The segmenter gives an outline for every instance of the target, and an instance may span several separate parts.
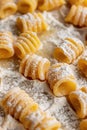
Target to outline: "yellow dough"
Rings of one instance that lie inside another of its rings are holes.
[[[80,130],[87,130],[87,119],[85,119],[81,121],[80,126]]]
[[[71,92],[75,90],[76,90],[77,86],[77,84],[73,73],[69,65],[67,64],[57,63],[53,65],[52,65],[48,71],[47,75],[47,79],[51,89],[52,89],[55,96],[63,96],[67,95]]]
[[[69,0],[69,2],[72,6],[73,4],[78,5],[87,6],[87,0]]]
[[[30,12],[34,12],[36,10],[37,6],[37,0],[18,0],[17,4],[18,6],[18,10],[19,12],[24,14]]]
[[[17,5],[15,4],[13,0],[0,0],[0,19],[2,19],[16,13],[17,9]]]
[[[43,122],[40,123],[38,127],[37,126],[35,130],[39,130],[37,129],[44,130],[59,130],[57,129],[61,127],[61,126],[60,122],[59,125],[56,119],[52,117],[47,117],[49,118],[45,118],[43,121]]]
[[[17,98],[17,100],[15,99],[14,103],[15,101],[14,112],[15,114],[14,115],[15,119],[19,119],[20,116],[22,111],[26,106],[27,108],[27,105],[31,105],[30,107],[33,105],[32,110],[35,106],[35,110],[36,108],[36,104],[35,103],[33,104],[33,100],[31,98],[29,99],[28,96],[29,95],[23,94],[21,96],[20,94]],[[22,100],[23,97],[23,102]],[[28,98],[29,100],[28,102]],[[32,103],[32,105],[30,104]]]
[[[82,41],[76,38],[67,38],[63,40],[61,44],[54,49],[54,53],[53,54],[55,59],[56,59],[61,62],[64,62],[70,64],[80,55],[81,55],[81,54],[84,50],[84,44],[81,42]]]
[[[40,13],[31,13],[33,14],[29,13],[22,16],[19,16],[16,21],[17,26],[20,31],[23,32],[29,31],[38,32],[38,33],[44,31],[46,31],[48,27],[48,26],[42,14]]]
[[[14,54],[13,41],[13,37],[11,32],[0,32],[0,59],[4,59],[12,57]]]
[[[6,113],[6,114],[10,114],[11,115],[16,119],[20,121],[26,129],[35,130],[39,129],[44,130],[58,130],[61,126],[60,122],[58,122],[55,118],[50,116],[50,114],[48,117],[48,114],[44,112],[39,108],[37,103],[34,102],[32,98],[29,97],[27,93],[26,93],[22,90],[19,88],[14,88],[10,90],[4,97],[1,101],[0,105],[3,107]],[[8,107],[8,112],[7,110]]]
[[[87,108],[86,110],[87,106],[87,93],[85,93],[84,88],[81,90],[77,90],[73,92],[71,92],[69,96],[69,100],[77,114],[79,118],[85,118],[87,115]]]
[[[87,93],[87,87],[85,85],[83,88],[82,86],[80,90],[86,93]]]
[[[19,72],[23,74],[24,74],[25,77],[29,77],[33,79],[33,80],[36,79],[45,80],[46,78],[46,74],[50,66],[50,61],[48,59],[44,58],[43,58],[40,56],[34,54],[32,55],[26,55],[22,61],[20,65],[20,67]]]
[[[38,0],[38,9],[42,11],[44,11],[44,10],[48,11],[58,8],[63,5],[65,4],[65,0]]]
[[[41,43],[36,33],[34,32],[27,31],[27,32],[20,34],[20,35],[14,45],[15,52],[17,56],[21,59],[23,59],[24,58],[26,54],[34,53],[40,48],[41,44]]]
[[[84,7],[80,5],[76,6],[77,5],[72,5],[72,6],[68,14],[65,19],[65,21],[79,27],[83,27],[87,26],[87,7]]]
[[[81,72],[87,77],[87,56],[83,56],[83,57],[79,59],[78,63],[78,67]]]

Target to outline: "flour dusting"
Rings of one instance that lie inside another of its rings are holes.
[[[67,101],[65,97],[58,98],[53,95],[50,89],[48,84],[46,82],[42,82],[38,80],[30,80],[26,78],[19,73],[19,70],[20,60],[15,57],[7,60],[0,60],[0,68],[2,75],[1,73],[0,77],[2,77],[2,83],[0,91],[0,100],[7,92],[7,91],[14,87],[20,87],[20,88],[25,90],[35,101],[39,104],[41,109],[46,111],[49,113],[50,113],[56,117],[56,119],[62,123],[62,126],[64,130],[79,130],[79,124],[80,120],[77,117],[75,113],[70,106]],[[86,35],[87,29],[86,27],[84,32],[82,29],[80,29],[76,28],[71,25],[65,24],[64,21],[65,14],[64,14],[68,9],[64,6],[58,10],[50,12],[44,12],[43,15],[49,25],[49,30],[38,35],[43,45],[43,48],[42,48],[36,53],[41,56],[48,58],[51,62],[52,64],[57,62],[53,57],[53,51],[57,44],[58,45],[59,45],[61,41],[61,39],[63,39],[66,37],[76,37],[83,41],[84,42]],[[19,14],[18,14],[14,16],[11,16],[5,19],[0,21],[0,31],[9,31],[13,32],[15,41],[20,32],[18,30],[15,23],[17,17],[21,15]],[[9,115],[5,117],[5,115],[1,107],[0,110],[0,124],[3,129],[7,130],[11,129],[12,130],[18,129],[16,130],[25,130],[22,125],[21,125],[11,117]],[[87,85],[87,81],[78,70],[77,63],[78,59],[71,65],[70,66],[74,72],[75,75],[78,83],[79,85],[78,84],[79,87]]]

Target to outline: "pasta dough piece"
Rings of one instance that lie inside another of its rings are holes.
[[[14,111],[15,114],[14,114],[15,119],[18,119],[21,114],[22,111],[24,108],[26,108],[29,102],[31,105],[32,106],[32,104],[34,104],[34,103],[32,99],[30,99],[29,101],[27,100],[28,99],[28,96],[26,96],[26,94],[23,94],[21,95],[17,98],[17,101],[16,100],[13,101],[13,104],[16,104],[14,105],[13,109],[11,108],[10,111]],[[33,105],[32,110],[34,110],[36,108],[36,105]],[[16,107],[15,112],[14,109]],[[23,98],[23,101],[22,101],[22,98]],[[20,106],[22,106],[20,107]],[[30,107],[28,106],[28,107]],[[15,102],[15,103],[14,102]],[[17,106],[17,107],[16,106]],[[12,114],[11,114],[12,115]]]
[[[56,119],[52,117],[48,117],[46,120],[46,117],[43,121],[43,123],[42,121],[39,125],[35,130],[39,130],[37,129],[42,130],[57,130],[59,129],[57,128],[60,127],[60,123],[59,126],[58,126],[58,123]]]
[[[27,95],[29,94],[27,94],[22,90],[18,88],[13,88],[12,90],[11,88],[11,92],[10,90],[1,102],[1,104],[4,109],[6,113],[10,114],[15,117],[15,113],[18,114],[19,114],[18,120],[19,119],[23,111],[27,106],[28,108],[28,110],[30,113],[38,110],[38,104],[33,101],[34,100]],[[23,107],[23,104],[25,104],[25,107]],[[13,113],[11,112],[12,110],[13,107]],[[21,98],[19,97],[21,96]],[[26,100],[25,98],[26,96]],[[23,125],[25,125],[24,123]],[[20,101],[19,99],[20,98]]]
[[[75,4],[76,5],[80,5],[87,6],[87,0],[69,0],[69,2],[71,5]]]
[[[0,19],[2,19],[11,15],[15,13],[16,13],[17,9],[17,7],[13,0],[0,0]]]
[[[87,106],[87,93],[84,92],[86,91],[78,90],[77,91],[73,91],[75,92],[70,93],[69,97],[70,103],[71,103],[79,118],[85,118],[87,115],[87,108],[86,110]]]
[[[38,106],[38,104],[33,101],[33,99],[28,96],[29,95],[24,92],[24,91],[19,88],[14,88],[10,90],[1,101],[1,105],[4,109],[6,113],[12,115],[13,117],[19,120],[23,125],[26,129],[35,130],[39,130],[37,129],[43,130],[41,129],[46,130],[59,130],[57,129],[61,127],[60,121],[59,123],[54,117],[48,116],[48,114],[42,111]],[[15,116],[15,114],[18,114],[17,118]],[[13,108],[13,113],[9,113],[12,111]],[[8,112],[7,110],[6,108],[8,108]]]
[[[36,32],[41,32],[47,30],[48,26],[45,20],[44,19],[43,15],[40,13],[35,13],[31,14],[29,13],[22,16],[19,16],[17,19],[16,24],[17,22],[17,26],[21,32],[31,31]]]
[[[77,84],[73,73],[72,70],[71,70],[69,65],[65,63],[66,64],[61,63],[57,63],[53,65],[52,65],[48,71],[47,76],[48,83],[50,84],[50,88],[52,89],[55,96],[63,96],[67,95],[72,91],[76,90],[77,88]]]
[[[80,5],[76,6],[77,5],[73,5],[70,10],[70,11],[66,17],[65,20],[66,22],[71,23],[76,26],[82,27],[87,26],[87,21],[86,23],[87,15],[87,7],[84,7]]]
[[[81,42],[82,41],[76,38],[65,38],[67,39],[63,40],[61,44],[54,49],[54,54],[53,52],[54,58],[56,58],[58,61],[68,63],[69,64],[73,62],[83,51],[84,49],[84,44]]]
[[[49,11],[59,7],[65,4],[65,0],[38,0],[38,9],[42,11],[47,10],[45,11]]]
[[[13,41],[13,37],[11,32],[0,32],[0,59],[3,59],[12,57],[14,54]]]
[[[17,56],[21,59],[23,59],[26,54],[34,53],[40,48],[41,44],[41,43],[38,37],[37,38],[37,34],[34,32],[27,31],[27,32],[20,34],[20,35],[17,40],[15,44],[14,45],[15,52]]]
[[[19,12],[24,14],[30,12],[34,12],[37,7],[37,0],[18,0],[17,6],[18,4],[18,10]]]
[[[83,56],[85,57],[80,58],[78,62],[78,67],[81,72],[87,77],[87,56]]]
[[[41,57],[34,54],[32,55],[26,55],[24,59],[22,61],[20,65],[20,67],[19,72],[23,74],[24,74],[25,77],[29,77],[33,79],[37,79],[44,80],[46,79],[46,74],[50,66],[50,61],[48,59],[44,58]]]
[[[85,119],[81,121],[80,126],[80,130],[87,130],[87,119]]]

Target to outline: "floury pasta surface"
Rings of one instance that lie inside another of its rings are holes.
[[[0,99],[4,98],[3,97],[8,91],[9,90],[14,87],[19,87],[27,92],[39,105],[41,109],[48,112],[55,116],[57,120],[61,122],[62,126],[62,129],[67,130],[79,130],[80,118],[79,120],[76,114],[69,104],[66,98],[64,97],[55,97],[50,89],[49,84],[48,85],[45,81],[43,82],[42,82],[38,80],[30,80],[26,78],[19,73],[19,66],[20,60],[16,57],[5,60],[0,60],[0,68],[1,72],[0,77],[2,78],[0,90]],[[38,34],[38,38],[39,37],[41,42],[43,45],[38,51],[36,54],[44,57],[49,59],[52,64],[58,62],[53,57],[53,49],[61,43],[61,39],[65,39],[67,37],[74,37],[78,38],[84,42],[86,39],[85,40],[87,30],[85,29],[87,28],[79,28],[73,27],[73,25],[66,24],[64,21],[64,19],[67,13],[68,9],[66,6],[64,6],[59,9],[55,11],[47,12],[43,12],[43,15],[47,22],[49,26],[49,27],[48,31]],[[23,126],[18,122],[13,119],[13,118],[9,116],[5,116],[5,115],[1,107],[0,109],[0,124],[2,128],[2,129],[11,130],[17,130],[22,129],[20,130],[25,130]],[[15,24],[16,22],[16,18],[21,15],[20,14],[16,14],[18,15],[11,16],[3,20],[0,20],[0,31],[10,31],[14,34],[15,40],[19,34],[19,32]],[[86,54],[87,51],[85,50],[84,54],[83,54],[76,60],[70,66],[71,68],[74,72],[78,85],[78,87],[86,86],[87,84],[86,78],[83,76],[82,75],[78,69],[77,63],[79,58]]]

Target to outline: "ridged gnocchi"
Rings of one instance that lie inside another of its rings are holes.
[[[87,56],[84,56],[78,60],[78,67],[81,72],[87,77]]]
[[[80,40],[76,38],[67,38],[63,40],[60,45],[55,48],[54,51],[53,56],[54,54],[54,58],[61,62],[64,62],[69,64],[73,62],[83,51],[84,49],[84,45],[81,40]]]
[[[29,31],[38,32],[46,31],[48,29],[48,25],[45,20],[42,14],[40,13],[32,13],[34,14],[29,13],[22,16],[19,16],[16,21],[16,24],[20,31],[23,32]]]
[[[28,54],[34,53],[41,47],[41,43],[36,33],[34,32],[28,31],[26,32],[25,32],[21,34],[20,35],[14,45],[15,52],[18,58],[19,57],[21,59],[23,59],[27,53]]]
[[[86,93],[87,89],[86,91],[87,87],[85,90],[84,86],[81,90],[78,90],[71,92],[69,96],[69,100],[77,114],[79,118],[85,118],[87,115],[87,91]]]
[[[17,5],[15,4],[13,0],[0,0],[0,19],[2,19],[11,15],[15,13],[16,13],[17,9]]]
[[[61,127],[61,124],[53,117],[47,115],[47,113],[43,112],[39,107],[37,103],[35,103],[33,99],[29,97],[27,93],[19,88],[14,88],[10,90],[5,96],[2,100],[1,103],[1,105],[4,109],[6,113],[11,115],[16,119],[20,121],[26,129],[35,130],[59,130],[57,129]]]
[[[68,14],[65,19],[65,22],[71,23],[76,26],[82,27],[87,26],[87,7],[84,7],[80,5],[76,6],[77,5],[72,5],[72,6]]]
[[[4,59],[12,57],[14,54],[13,41],[13,37],[11,32],[0,32],[0,59]]]
[[[35,0],[18,0],[17,4],[18,6],[18,10],[19,12],[24,14],[30,12],[34,12],[35,11],[37,7],[37,2],[39,1]]]
[[[69,65],[65,63],[64,64],[62,63],[57,63],[53,65],[49,68],[47,75],[47,80],[50,86],[50,87],[52,90],[55,96],[63,96],[67,95],[72,91],[73,91],[77,89],[77,85],[75,77]]]
[[[20,65],[20,67],[19,72],[23,74],[24,74],[25,77],[29,77],[33,79],[33,80],[36,79],[45,80],[46,78],[46,74],[50,66],[50,62],[47,58],[43,58],[40,56],[34,54],[32,55],[26,55],[22,61]]]
[[[63,5],[65,4],[65,0],[38,0],[38,9],[42,11],[44,11],[44,10],[48,11],[58,8]]]

